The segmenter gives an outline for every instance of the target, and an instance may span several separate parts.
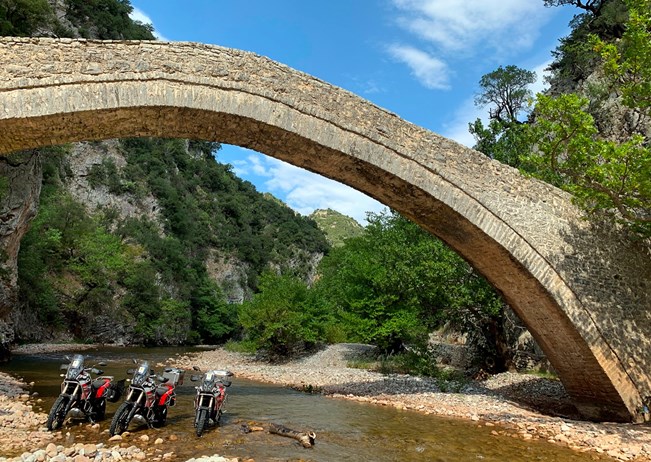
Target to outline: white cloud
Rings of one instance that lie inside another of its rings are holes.
[[[538,35],[540,28],[550,13],[541,0],[391,0],[400,12],[396,22],[404,28],[415,34],[421,39],[435,46],[444,54],[464,52],[472,55],[478,47],[485,50],[487,46],[495,52],[501,53],[510,50],[527,48],[531,46]]]
[[[430,89],[449,89],[449,71],[447,65],[442,61],[412,46],[400,45],[395,44],[388,47],[388,51],[395,59],[404,63],[410,68],[412,73],[421,84]]]
[[[533,71],[535,72],[537,77],[537,81],[530,87],[534,96],[538,93],[543,92],[549,86],[545,79],[546,77],[550,75],[550,72],[546,70],[552,62],[552,60],[549,60],[539,65],[534,67]]]
[[[483,108],[479,108],[474,105],[474,98],[468,98],[461,105],[454,113],[449,123],[445,124],[441,135],[456,141],[468,147],[472,147],[475,143],[474,137],[470,133],[468,129],[468,124],[480,117],[485,124],[487,121],[487,116],[486,112]]]
[[[285,202],[290,207],[302,215],[310,215],[314,210],[330,208],[353,218],[365,226],[367,212],[380,212],[385,206],[362,193],[345,185],[276,159],[242,148],[236,148],[247,153],[245,158],[231,162],[235,174],[243,177],[254,175],[261,177],[262,181],[256,181],[259,190],[268,191]]]
[[[129,15],[132,20],[140,22],[144,24],[149,24],[153,25],[153,21],[141,10],[133,6],[133,10]],[[154,28],[153,33],[155,37],[159,40],[164,41],[170,41],[161,34]]]

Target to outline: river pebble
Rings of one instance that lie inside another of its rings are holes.
[[[389,375],[348,367],[350,362],[360,357],[367,357],[373,347],[357,344],[336,344],[312,356],[280,365],[272,365],[249,356],[227,351],[221,348],[175,358],[176,366],[188,369],[195,365],[203,369],[229,369],[239,377],[282,385],[306,391],[321,393],[332,398],[353,400],[383,406],[390,406],[423,413],[464,419],[495,427],[496,434],[507,434],[527,440],[542,439],[583,452],[590,451],[608,455],[614,459],[641,462],[651,462],[651,426],[645,424],[593,423],[570,418],[572,409],[571,401],[560,381],[516,373],[502,373],[481,381],[462,383],[439,382],[434,379],[394,374]]]
[[[590,451],[622,461],[651,462],[651,428],[648,424],[642,425],[586,422],[569,418],[561,414],[571,403],[559,381],[514,373],[499,374],[482,381],[466,383],[441,383],[431,379],[395,374],[389,375],[347,367],[350,361],[369,354],[372,346],[338,343],[312,356],[280,365],[272,365],[248,356],[219,349],[174,358],[175,365],[188,369],[195,365],[203,369],[229,369],[239,377],[282,385],[310,392],[318,392],[335,399],[348,399],[381,406],[391,406],[422,413],[467,419],[492,428],[495,435],[509,435],[527,440],[541,439],[582,452]],[[67,436],[45,430],[46,415],[32,411],[32,401],[36,399],[25,392],[28,385],[0,372],[0,462],[86,462],[148,461],[177,460],[175,453],[164,453],[141,441],[142,449],[135,445],[123,447],[127,434],[111,437],[107,445],[87,443],[66,443]],[[238,462],[238,458],[230,459],[215,455],[188,460],[195,462]]]

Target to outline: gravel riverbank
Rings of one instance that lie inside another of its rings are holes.
[[[281,365],[270,365],[247,356],[220,349],[202,352],[174,359],[178,366],[189,369],[195,364],[203,369],[218,368],[229,369],[238,377],[278,384],[304,390],[317,391],[334,398],[354,400],[384,406],[391,406],[423,413],[471,420],[494,429],[495,434],[507,434],[524,439],[542,439],[583,452],[593,451],[623,461],[651,461],[651,426],[645,425],[585,422],[560,416],[572,415],[573,407],[560,381],[522,374],[506,373],[495,375],[484,381],[446,385],[448,392],[444,392],[435,380],[404,375],[387,375],[348,367],[349,362],[365,354],[369,346],[355,344],[337,344],[312,356]]]
[[[236,376],[321,393],[336,399],[349,399],[381,406],[391,406],[422,413],[464,419],[492,428],[494,434],[505,434],[527,440],[542,439],[583,452],[594,452],[624,461],[651,462],[651,425],[643,425],[583,422],[560,416],[571,415],[572,405],[559,381],[520,374],[503,373],[479,382],[447,384],[444,392],[435,380],[402,375],[386,375],[348,367],[349,362],[365,355],[370,347],[356,344],[338,344],[303,359],[280,365],[270,365],[241,354],[229,352],[221,348],[173,358],[169,361],[189,370],[194,364],[203,369],[223,368],[231,370]],[[47,432],[45,428],[46,415],[32,411],[32,404],[39,397],[29,396],[26,385],[0,372],[0,462],[76,462],[134,460],[176,460],[176,456],[162,451],[162,441],[146,441],[124,434],[124,438],[116,437],[106,445],[71,442],[63,432]],[[27,353],[69,350],[68,345],[20,347]],[[238,460],[215,456],[200,458],[197,462],[234,462]]]

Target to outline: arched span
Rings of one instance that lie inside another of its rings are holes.
[[[651,329],[649,283],[651,272],[647,251],[584,221],[565,193],[538,181],[522,177],[517,171],[408,122],[345,91],[260,56],[236,50],[189,43],[75,41],[67,39],[1,39],[0,44],[0,153],[73,141],[138,136],[179,137],[217,141],[247,147],[350,185],[389,205],[445,241],[475,267],[501,292],[540,344],[583,414],[589,419],[628,420],[635,416],[643,395],[651,394],[649,379]]]

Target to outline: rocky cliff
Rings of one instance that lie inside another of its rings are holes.
[[[17,283],[17,257],[21,240],[27,230],[29,222],[36,214],[41,187],[42,171],[38,152],[26,152],[0,158],[0,299],[0,361],[8,358],[8,346],[13,340],[13,328],[10,321],[10,315],[18,300]]]

